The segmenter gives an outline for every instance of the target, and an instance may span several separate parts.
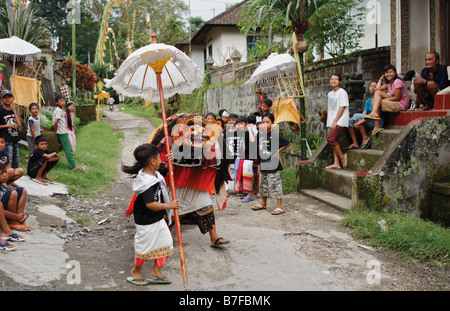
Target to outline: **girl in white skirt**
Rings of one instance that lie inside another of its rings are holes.
[[[169,223],[171,219],[172,210],[179,207],[178,199],[171,201],[169,198],[164,178],[158,170],[161,166],[161,162],[159,150],[156,146],[149,144],[145,144],[135,148],[134,155],[136,161],[133,166],[122,166],[122,170],[126,173],[135,175],[136,178],[133,185],[133,190],[136,195],[133,211],[136,228],[136,232],[134,241],[135,257],[135,265],[131,271],[132,276],[127,278],[127,281],[133,284],[143,286],[151,283],[160,284],[171,284],[170,280],[162,274],[161,268],[170,255],[174,254],[173,247],[173,239],[164,217],[167,212]],[[146,279],[142,276],[141,269],[144,263],[150,259],[156,260],[149,274],[154,278]]]

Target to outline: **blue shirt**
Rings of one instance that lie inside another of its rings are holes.
[[[8,154],[5,149],[0,153],[0,162],[5,165],[9,164],[10,162],[9,163],[9,158]]]
[[[365,106],[365,107],[363,111],[365,111],[370,114],[372,112],[372,108],[371,104],[372,98],[370,98],[366,101]]]

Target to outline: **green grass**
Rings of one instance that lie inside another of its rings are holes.
[[[61,158],[58,164],[50,172],[48,177],[59,183],[67,185],[69,193],[73,195],[79,195],[87,198],[91,198],[100,194],[106,189],[113,184],[117,171],[117,160],[120,153],[120,144],[119,139],[122,137],[119,132],[115,134],[110,124],[102,122],[92,122],[76,131],[77,145],[75,153],[75,157],[77,164],[86,166],[86,171],[69,169],[67,160],[64,156],[64,151],[59,152]],[[21,147],[20,166],[26,168],[25,160],[29,154],[28,150]]]
[[[342,222],[342,225],[352,228],[354,238],[367,240],[372,247],[383,247],[397,251],[405,255],[408,260],[417,260],[426,264],[442,266],[449,266],[450,262],[450,230],[432,222],[423,220],[410,215],[398,212],[373,212],[366,210],[362,207],[358,207],[349,212]],[[380,225],[380,222],[385,222],[387,225]]]
[[[280,173],[283,189],[283,194],[297,193],[296,176],[296,171],[294,168],[288,167],[283,169]]]

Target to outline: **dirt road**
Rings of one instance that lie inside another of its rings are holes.
[[[438,268],[429,268],[417,263],[405,263],[398,254],[388,250],[371,248],[352,238],[349,232],[339,224],[344,214],[326,205],[299,194],[286,195],[283,204],[287,213],[273,217],[269,211],[274,208],[275,201],[269,201],[269,210],[255,212],[250,209],[252,203],[241,203],[237,197],[232,195],[225,210],[216,212],[216,221],[219,234],[232,242],[228,246],[218,249],[210,247],[209,235],[203,236],[195,225],[183,225],[182,231],[188,276],[188,289],[192,291],[261,291],[346,290],[366,291],[415,290],[449,290],[449,272]],[[63,244],[64,256],[60,256],[61,265],[66,267],[53,280],[39,284],[16,279],[4,271],[0,271],[0,288],[4,290],[58,290],[77,291],[81,290],[110,291],[184,291],[176,238],[174,237],[175,253],[164,266],[163,271],[174,283],[163,286],[153,285],[138,287],[126,282],[134,261],[133,251],[134,223],[132,217],[125,218],[124,213],[132,195],[131,191],[132,179],[119,172],[116,184],[105,194],[93,201],[81,201],[77,198],[65,195],[42,198],[30,197],[29,204],[30,214],[36,216],[36,230],[50,234]],[[129,164],[133,162],[132,152],[136,146],[146,142],[153,128],[145,119],[115,111],[107,113],[108,119],[116,130],[124,133],[119,164]],[[84,226],[40,213],[36,207],[45,203],[55,205],[66,211],[69,216],[82,215],[89,217],[90,223]],[[7,260],[3,251],[0,255],[0,263],[13,259],[9,253]],[[144,275],[148,276],[150,265],[144,266]],[[44,262],[48,258],[43,253],[40,262]]]

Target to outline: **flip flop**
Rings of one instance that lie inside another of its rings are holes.
[[[139,278],[127,277],[126,281],[132,284],[139,286],[144,286],[149,285],[149,281],[143,278]],[[146,281],[144,282],[137,282],[139,281]]]
[[[44,180],[45,182],[50,184],[54,184],[54,183],[51,179],[47,178],[44,178]]]
[[[15,250],[16,246],[7,242],[0,242],[0,250],[12,251]],[[7,247],[9,246],[14,246],[12,247]]]
[[[366,120],[378,121],[382,119],[381,118],[370,115],[368,115],[363,118]]]
[[[265,207],[264,207],[260,204],[257,205],[251,208],[252,210],[256,211],[260,210],[264,210],[267,208]]]
[[[384,131],[384,128],[380,128],[375,130],[372,132],[372,135],[375,135],[382,131]]]
[[[370,140],[366,143],[361,145],[361,149],[369,149],[370,145],[371,145],[372,139],[368,139]]]
[[[245,197],[240,201],[245,203],[250,202],[256,200],[254,199],[256,198],[247,196]]]
[[[48,185],[45,181],[33,178],[32,180],[31,178],[32,181],[42,185],[46,185],[47,186]]]
[[[29,226],[25,224],[21,225],[9,225],[10,228],[17,231],[29,231],[31,230],[30,226]]]
[[[351,144],[348,148],[347,146],[347,150],[354,150],[361,149],[357,147],[352,144],[352,146]]]
[[[277,208],[270,214],[275,215],[279,215],[285,213],[285,210],[278,208]]]
[[[149,284],[170,284],[173,282],[169,280],[165,280],[163,279],[167,279],[164,275],[163,277],[154,279],[146,279],[147,282],[149,282]]]
[[[219,237],[214,243],[209,246],[214,247],[220,247],[222,245],[229,244],[230,242],[231,241],[220,242],[220,240],[225,240],[221,237]]]
[[[12,234],[6,237],[3,238],[7,241],[21,242],[26,240],[26,238],[15,233]]]

